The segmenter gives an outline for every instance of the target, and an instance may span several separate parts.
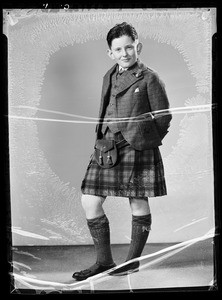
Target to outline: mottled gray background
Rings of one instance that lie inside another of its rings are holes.
[[[57,15],[55,25],[49,24],[50,17],[38,18],[34,16],[21,20],[13,26],[8,26],[9,50],[9,87],[10,127],[11,197],[13,236],[13,245],[47,245],[70,244],[87,244],[91,242],[80,201],[80,186],[94,145],[95,135],[95,124],[87,123],[66,123],[61,120],[87,120],[54,113],[41,111],[41,109],[97,118],[98,114],[103,74],[114,64],[106,54],[107,45],[104,37],[108,29],[120,20],[114,16],[111,23],[103,25],[103,21],[83,23],[86,31],[90,26],[102,31],[101,36],[82,38],[81,33],[83,29],[79,24],[80,41],[63,44],[61,31],[64,26],[66,17]],[[210,111],[189,113],[174,114],[169,133],[160,148],[164,162],[168,192],[167,196],[150,199],[153,221],[149,242],[176,242],[198,237],[208,232],[214,225],[214,214],[211,120]],[[211,103],[210,78],[197,73],[198,68],[208,59],[208,72],[211,67],[211,60],[198,50],[198,41],[188,41],[188,36],[183,37],[175,22],[168,30],[173,35],[158,40],[155,36],[141,34],[143,49],[140,59],[151,68],[156,70],[165,84],[171,107],[176,108]],[[130,229],[131,215],[127,199],[108,197],[104,206],[111,225],[111,242],[116,243],[128,243],[130,238]],[[203,36],[208,34],[208,26],[199,14],[191,15],[191,20]],[[187,59],[172,42],[175,27],[175,36],[184,48],[192,50],[186,52]],[[201,90],[196,83],[202,75],[206,79]],[[189,14],[187,19],[181,17],[180,26],[188,26]],[[136,28],[143,21],[129,17]],[[65,37],[68,41],[73,24],[69,24],[70,32],[64,30]],[[19,119],[15,116],[34,117],[36,120]],[[204,41],[207,50],[211,46],[210,41]],[[156,25],[151,22],[151,31]],[[43,63],[45,57],[47,57],[47,63]],[[202,22],[207,26],[204,30]],[[122,20],[128,20],[122,16]],[[60,47],[54,46],[60,43]]]

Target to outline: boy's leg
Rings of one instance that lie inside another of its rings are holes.
[[[97,274],[107,270],[115,266],[112,257],[110,242],[110,237],[109,222],[105,214],[102,205],[106,198],[96,196],[86,195],[82,195],[82,205],[85,211],[87,220],[87,224],[93,240],[97,257],[96,262],[94,265],[87,269],[79,272],[75,272],[72,277],[77,280],[83,280],[89,277]]]
[[[131,198],[133,199],[129,199],[132,213],[132,223],[131,242],[128,254],[126,261],[130,260],[137,257],[140,257],[146,243],[149,233],[151,229],[151,222],[152,222],[150,209],[148,199],[135,199]]]
[[[132,224],[131,241],[130,246],[126,260],[128,261],[134,258],[140,257],[146,243],[151,227],[151,216],[149,204],[148,199],[140,199],[130,198],[130,203],[132,214]],[[137,271],[139,266],[139,262],[135,261],[137,262],[130,263],[113,271],[110,275],[125,275],[129,273]]]
[[[111,265],[114,263],[112,257],[110,243],[110,232],[109,223],[108,219],[105,214],[102,206],[105,200],[105,197],[96,196],[90,195],[82,195],[82,205],[86,215],[87,223],[89,230],[93,240],[96,252],[97,258],[97,263],[101,265]]]

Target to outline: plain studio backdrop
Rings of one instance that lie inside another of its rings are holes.
[[[156,71],[165,84],[171,108],[181,108],[180,113],[174,113],[169,132],[160,148],[164,164],[168,195],[163,197],[149,198],[153,219],[149,243],[179,242],[202,236],[214,227],[213,151],[212,144],[212,121],[211,108],[205,111],[189,110],[190,106],[211,105],[211,54],[212,46],[211,41],[215,20],[213,11],[193,9],[189,11],[158,10],[138,11],[89,12],[85,13],[69,12],[41,12],[24,13],[21,18],[16,10],[11,12],[11,22],[8,16],[6,28],[9,45],[9,116],[11,214],[12,218],[13,245],[83,245],[92,243],[86,224],[85,216],[80,202],[81,196],[80,186],[94,146],[96,119],[98,115],[103,77],[107,70],[112,67],[113,62],[107,55],[106,35],[109,29],[117,23],[125,21],[132,23],[138,31],[143,48],[140,58],[143,63]],[[119,244],[130,243],[131,214],[127,198],[108,197],[104,205],[111,226],[111,242]]]

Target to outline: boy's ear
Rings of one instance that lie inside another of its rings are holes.
[[[111,59],[115,59],[115,58],[111,50],[112,49],[107,49],[107,53],[108,55]]]
[[[138,56],[141,52],[143,47],[143,45],[140,41],[137,45],[137,50]]]

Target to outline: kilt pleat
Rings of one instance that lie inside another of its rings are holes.
[[[97,163],[93,155],[92,155],[86,171],[85,177],[82,182],[81,189],[82,193],[91,195],[104,196],[143,198],[151,197],[162,196],[167,194],[164,170],[161,154],[158,147],[153,149],[139,151],[134,149],[129,145],[125,146],[125,147],[118,149],[119,158],[116,165],[109,169],[101,168]],[[112,133],[109,130],[105,137],[109,139],[113,137]],[[115,134],[115,140],[119,140]]]

